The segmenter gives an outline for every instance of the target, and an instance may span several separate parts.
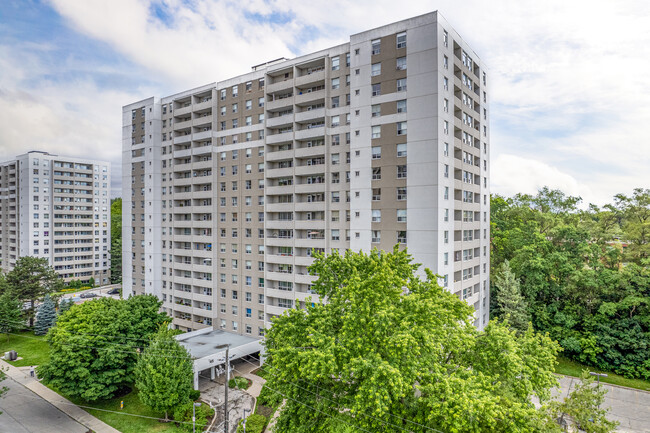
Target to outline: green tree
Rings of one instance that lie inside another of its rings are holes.
[[[175,333],[163,326],[153,338],[151,342],[139,359],[135,369],[136,386],[139,391],[139,398],[146,405],[156,411],[165,413],[165,421],[168,421],[168,412],[190,400],[190,394],[193,388],[193,364],[190,356],[186,349],[174,338]]]
[[[65,298],[60,300],[58,314],[59,316],[63,314],[67,311],[74,305],[74,301],[70,298]]]
[[[9,339],[9,334],[22,328],[25,322],[22,316],[22,303],[15,298],[10,292],[4,292],[0,297],[0,332],[4,333],[7,337],[7,342]]]
[[[350,427],[375,432],[391,432],[405,430],[419,433],[436,429],[448,432],[479,432],[542,431],[544,413],[533,406],[531,396],[536,395],[545,402],[556,382],[553,372],[558,344],[530,329],[519,337],[503,323],[494,321],[481,333],[473,325],[473,308],[438,285],[437,276],[426,270],[424,280],[416,276],[417,267],[407,252],[396,249],[391,253],[373,251],[369,254],[348,252],[344,255],[318,256],[310,269],[310,274],[319,276],[312,287],[321,298],[329,302],[307,302],[305,309],[292,309],[274,319],[265,341],[268,357],[267,387],[287,400],[277,420],[276,431],[301,433],[323,431],[338,432]]]
[[[87,401],[112,398],[117,391],[133,384],[138,351],[143,349],[168,317],[163,313],[158,313],[162,303],[152,295],[133,296],[127,300],[117,300],[110,298],[103,298],[77,305],[59,318],[56,326],[49,331],[46,338],[50,346],[50,360],[39,368],[39,377],[43,378],[44,382],[60,390],[67,396],[81,398]]]
[[[7,391],[8,391],[8,387],[4,386],[0,386],[0,399],[4,398]],[[6,376],[5,372],[1,369],[0,370],[0,383],[1,383],[5,380]],[[2,411],[0,411],[0,415],[2,415]]]
[[[578,432],[595,433],[609,433],[614,432],[619,423],[607,419],[608,409],[603,409],[602,406],[607,391],[600,385],[595,385],[593,377],[586,371],[584,371],[580,380],[576,385],[573,391],[562,402],[554,402],[550,404],[550,410],[553,416],[558,419],[560,424],[566,427],[567,431],[578,433]]]
[[[39,258],[28,256],[23,256],[17,260],[14,268],[6,276],[6,281],[9,291],[21,301],[30,303],[30,307],[25,312],[30,325],[33,326],[35,311],[35,302],[40,299],[46,294],[55,290],[61,286],[62,282],[60,277],[48,263],[47,258]]]
[[[46,294],[43,303],[39,306],[35,324],[35,335],[45,335],[48,331],[51,328],[55,325],[57,317],[56,308],[54,301],[50,298],[49,294]]]
[[[111,273],[111,284],[122,284],[122,198],[116,198],[111,201],[111,245],[110,249],[111,259],[111,263],[110,267]]]
[[[520,284],[518,280],[511,270],[508,259],[500,266],[500,271],[494,277],[494,284],[498,291],[497,301],[499,308],[498,313],[499,317],[507,318],[509,323],[512,328],[522,332],[527,331],[530,317],[527,311],[527,306],[526,302],[521,294]]]
[[[630,261],[634,261],[639,264],[641,260],[650,258],[650,189],[635,188],[631,197],[623,194],[619,194],[615,196],[616,206],[622,214],[622,218],[623,240],[629,242],[626,253],[626,258]]]

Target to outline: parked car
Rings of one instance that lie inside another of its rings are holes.
[[[86,293],[82,293],[80,296],[80,298],[94,298],[99,296],[96,293],[92,292],[88,292]]]
[[[112,295],[120,295],[120,289],[118,288],[114,288],[107,291],[107,294]]]

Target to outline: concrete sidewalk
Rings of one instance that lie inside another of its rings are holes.
[[[0,367],[6,372],[7,376],[30,390],[84,426],[97,433],[120,433],[119,431],[103,422],[58,394],[48,388],[29,375],[29,370],[23,371],[0,359]]]

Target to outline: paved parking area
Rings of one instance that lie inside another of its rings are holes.
[[[4,413],[0,414],[0,432],[23,433],[87,433],[88,429],[77,422],[48,402],[27,388],[10,378],[1,381],[0,386],[5,386],[10,389],[0,401],[0,410]]]

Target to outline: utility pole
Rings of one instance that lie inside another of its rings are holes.
[[[243,426],[243,433],[246,433],[246,414],[247,412],[251,412],[252,411],[248,409],[244,409]]]
[[[225,391],[224,414],[224,433],[229,433],[228,426],[228,391],[230,375],[229,349],[229,345],[226,346],[225,363],[226,370]]]

